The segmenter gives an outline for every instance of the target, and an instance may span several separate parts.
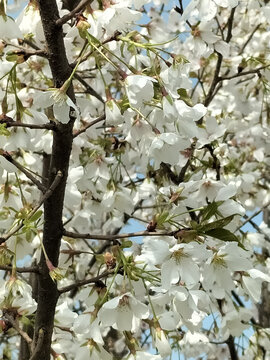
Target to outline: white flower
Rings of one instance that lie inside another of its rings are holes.
[[[109,301],[104,304],[98,314],[98,316],[102,323],[106,326],[111,326],[116,329],[122,331],[126,330],[129,331],[136,329],[138,320],[147,318],[149,315],[149,311],[147,306],[139,301],[133,296],[129,292],[124,294],[116,297]]]
[[[176,284],[180,281],[188,286],[192,286],[198,283],[200,278],[200,273],[199,268],[193,258],[201,257],[205,256],[205,254],[202,247],[194,242],[187,244],[178,244],[174,246],[170,249],[171,254],[171,258],[163,263],[161,269],[161,281],[163,289],[169,289],[172,284]]]
[[[222,246],[217,253],[213,254],[212,259],[210,258],[208,259],[204,268],[203,274],[203,278],[202,283],[205,290],[210,290],[216,298],[224,298],[226,292],[230,291],[234,289],[234,285],[232,277],[232,271],[246,271],[251,269],[252,265],[248,257],[249,253],[246,251],[240,248],[236,242],[229,242]]]
[[[101,345],[105,344],[104,343],[101,333],[101,327],[98,319],[95,319],[92,323],[92,318],[90,313],[85,313],[87,314],[81,314],[76,318],[72,327],[71,330],[75,332],[80,339],[92,339],[97,343]]]
[[[224,338],[228,338],[230,334],[231,335],[237,337],[242,335],[244,330],[250,327],[248,323],[253,314],[251,309],[249,309],[238,307],[240,308],[236,311],[234,308],[232,311],[226,313],[223,318],[222,320],[221,327],[224,334]]]
[[[26,36],[30,34],[33,35],[33,34],[37,35],[37,32],[40,36],[41,34],[40,38],[44,39],[44,35],[42,29],[40,16],[37,4],[33,1],[31,1],[19,15],[16,19],[16,23],[19,27],[23,35]]]
[[[114,100],[110,100],[106,102],[105,107],[106,123],[109,125],[118,125],[122,123],[123,123],[124,118],[123,115],[122,116],[119,108]]]
[[[154,335],[153,340],[155,345],[158,350],[158,351],[163,358],[170,356],[171,352],[172,352],[170,344],[167,337],[164,332],[161,328],[158,328],[154,330]]]
[[[70,310],[67,304],[67,302],[63,302],[63,303],[57,306],[56,310],[56,314],[55,319],[63,326],[70,326],[78,316],[76,313]]]
[[[152,77],[140,75],[129,75],[125,80],[127,94],[129,101],[132,106],[140,108],[143,104],[143,102],[147,102],[151,100],[152,99],[154,95],[153,82],[157,82],[158,81],[152,78]]]
[[[46,108],[53,105],[53,110],[55,118],[60,122],[64,124],[68,123],[70,119],[70,110],[72,109],[75,111],[76,119],[78,119],[80,114],[78,108],[70,98],[69,98],[64,89],[60,88],[54,88],[56,89],[51,89],[45,92],[39,92],[34,100],[35,107]]]
[[[263,280],[264,281],[270,282],[270,276],[257,269],[251,269],[247,271],[246,270],[247,276],[242,276],[242,281],[243,287],[257,304],[260,300],[262,284]]]
[[[165,241],[161,240],[160,238],[150,237],[144,237],[144,242],[141,253],[140,255],[136,257],[135,261],[139,263],[141,262],[147,266],[148,267],[152,267],[155,265],[162,264],[166,258],[170,255],[169,248],[169,244]]]
[[[1,16],[0,14],[0,39],[10,39],[23,38],[23,36],[20,30],[14,20],[8,16]]]
[[[98,346],[98,345],[94,343],[92,344],[90,340],[90,343],[85,346],[79,347],[76,352],[76,359],[79,360],[110,360],[113,358],[112,357],[102,346]]]
[[[175,106],[178,112],[179,116],[177,124],[179,129],[179,132],[191,138],[195,137],[199,137],[199,133],[198,128],[195,122],[202,118],[206,113],[207,111],[206,107],[202,104],[196,104],[195,106],[191,107],[186,104],[183,100],[176,100],[175,102]]]
[[[158,168],[161,162],[164,162],[172,165],[176,165],[180,159],[180,151],[183,151],[190,146],[190,142],[186,139],[185,139],[174,133],[163,133],[157,135],[153,140],[151,145],[149,149],[149,155],[154,158],[156,168]]]

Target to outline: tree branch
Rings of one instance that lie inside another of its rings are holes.
[[[105,102],[99,94],[77,73],[75,73],[74,76],[85,88],[87,93],[95,97],[104,104]]]
[[[100,116],[96,119],[92,121],[86,125],[82,128],[73,133],[73,138],[74,138],[85,132],[87,129],[96,124],[104,120],[105,120],[106,117],[104,113],[103,115]]]
[[[38,266],[33,266],[31,267],[16,267],[16,272],[21,273],[38,273],[39,271]],[[8,271],[12,271],[13,269],[13,267],[8,265],[0,265],[0,270]]]
[[[4,319],[6,319],[10,324],[21,336],[27,343],[30,348],[32,341],[32,340],[27,333],[22,330],[16,322],[13,317],[6,312],[4,314]]]
[[[62,288],[58,290],[59,294],[62,294],[68,292],[81,286],[83,286],[91,283],[95,283],[102,278],[103,278],[113,273],[114,273],[115,269],[111,269],[111,270],[106,271],[99,275],[95,277],[89,279],[85,279],[72,284]]]
[[[220,82],[221,81],[228,80],[239,77],[247,75],[256,73],[258,74],[260,70],[266,69],[266,68],[270,67],[270,64],[264,66],[262,66],[256,69],[250,70],[243,72],[238,73],[231,76],[225,77],[220,77],[218,81]]]
[[[215,89],[220,79],[219,75],[223,58],[222,54],[218,53],[217,52],[218,58],[214,75],[210,88],[206,97],[204,101],[204,105],[207,107],[210,103],[212,101]],[[228,28],[227,33],[227,35],[225,40],[228,44],[231,39],[232,35],[232,32],[233,20],[236,7],[231,10],[231,13],[227,23]],[[197,122],[200,124],[202,123],[202,119]]]
[[[44,335],[44,331],[41,327],[38,332],[38,337],[35,348],[31,357],[30,360],[40,360],[39,353],[43,345]]]
[[[6,116],[3,117],[1,114],[0,119],[0,124],[6,124],[6,128],[15,127],[20,127],[32,129],[50,130],[54,130],[56,129],[56,125],[54,123],[38,124],[28,124],[16,121]]]
[[[0,156],[1,155],[8,161],[12,164],[24,174],[28,179],[32,181],[32,183],[36,185],[39,190],[44,193],[46,190],[45,186],[43,186],[41,182],[34,177],[31,172],[30,173],[27,169],[14,159],[12,158],[11,154],[5,151],[4,152],[0,152]]]
[[[71,238],[84,239],[106,240],[112,240],[123,239],[131,237],[148,236],[171,236],[175,235],[175,231],[165,232],[153,232],[143,231],[127,233],[120,234],[104,235],[86,233],[84,234],[76,233],[64,230],[63,231],[63,236],[66,236]]]
[[[57,20],[56,23],[57,26],[61,26],[63,25],[71,19],[78,13],[84,10],[86,6],[92,2],[94,0],[82,0],[74,9],[67,14]]]
[[[226,342],[226,343],[228,346],[231,358],[231,360],[237,360],[239,359],[238,356],[237,352],[235,348],[234,337],[231,335],[230,335]]]
[[[248,44],[251,40],[256,31],[258,30],[261,25],[262,24],[258,24],[254,29],[252,32],[249,36],[247,40],[243,45],[239,52],[239,56],[240,55],[244,52],[244,50]]]
[[[258,215],[265,209],[270,206],[270,201],[269,201],[264,205],[259,209],[259,210],[254,213],[249,217],[247,217],[245,221],[243,221],[241,225],[237,227],[237,229],[235,231],[241,230],[240,229],[251,220]]]
[[[263,231],[262,230],[251,218],[249,221],[249,222],[256,231],[261,234],[264,235],[265,240],[269,242],[270,242],[270,237]],[[248,216],[246,215],[242,216],[245,218],[243,219],[248,219]]]
[[[26,219],[23,219],[21,223],[19,224],[12,230],[6,234],[2,235],[0,238],[0,245],[6,241],[12,236],[19,230],[24,226],[24,221],[32,217],[41,206],[52,194],[56,188],[59,184],[62,178],[62,174],[59,170],[53,182],[42,197],[41,198],[38,204],[28,215]]]

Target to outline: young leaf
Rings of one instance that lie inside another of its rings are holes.
[[[217,213],[217,210],[220,204],[220,202],[212,202],[214,203],[210,203],[202,212],[202,222],[209,220],[209,219]]]
[[[31,222],[35,222],[36,221],[42,216],[43,212],[42,210],[39,210],[28,219],[30,223]]]
[[[232,215],[227,217],[226,217],[210,223],[208,224],[202,225],[199,229],[200,232],[204,232],[205,233],[213,229],[222,228],[229,224],[233,219],[234,217],[234,215]]]
[[[233,233],[226,229],[222,228],[216,228],[207,231],[204,233],[208,236],[212,236],[210,237],[216,238],[223,241],[234,241],[239,242],[239,241],[236,235],[233,234]]]

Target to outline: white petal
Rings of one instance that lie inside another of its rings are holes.
[[[132,311],[130,310],[128,306],[120,306],[120,307],[117,311],[117,313],[116,326],[112,326],[115,328],[119,330],[120,331],[125,331],[123,330],[130,331],[131,331],[132,327],[132,323],[133,315]]]
[[[12,173],[13,172],[17,172],[17,168],[2,156],[0,156],[0,166],[8,172]]]
[[[66,124],[68,123],[70,119],[69,117],[70,107],[65,103],[61,104],[63,105],[54,104],[53,106],[53,110],[55,118],[60,122],[64,124]]]
[[[236,194],[237,190],[236,186],[232,184],[230,184],[224,187],[219,190],[216,198],[215,201],[222,201],[227,200]]]
[[[179,136],[173,133],[163,133],[158,137],[165,142],[170,145],[173,145],[179,142],[180,142],[180,140]]]
[[[171,285],[177,283],[179,280],[179,270],[175,263],[176,262],[172,259],[170,259],[163,264],[161,268],[161,282],[164,289],[169,289]]]

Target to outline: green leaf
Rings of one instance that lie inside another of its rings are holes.
[[[222,228],[229,224],[233,219],[234,217],[234,215],[233,215],[220,219],[216,221],[203,225],[199,228],[200,233],[201,231],[205,233],[213,229]]]
[[[133,244],[134,243],[130,240],[126,240],[128,241],[123,241],[121,245],[121,248],[130,248]]]
[[[0,135],[5,136],[10,136],[10,131],[6,128],[6,124],[0,124]]]
[[[156,217],[156,221],[158,226],[161,226],[168,220],[169,212],[166,211],[162,213],[157,215]]]
[[[26,237],[26,241],[29,242],[31,241],[32,237],[32,233],[31,229],[28,228],[25,233]]]
[[[202,222],[209,220],[209,219],[217,213],[217,210],[220,205],[223,202],[212,202],[214,203],[210,203],[202,212]]]
[[[42,216],[43,212],[42,210],[39,210],[31,216],[28,220],[30,222],[34,222],[36,221]]]
[[[236,235],[233,234],[233,233],[226,229],[220,228],[214,228],[216,229],[212,229],[205,232],[205,235],[213,237],[223,241],[235,241],[239,243],[239,240]]]

